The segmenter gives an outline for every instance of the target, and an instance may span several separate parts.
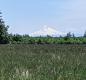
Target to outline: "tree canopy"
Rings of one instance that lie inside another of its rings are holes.
[[[1,15],[2,13],[0,11],[0,44],[4,44],[9,43],[8,34],[8,26],[6,26],[4,21],[3,20]]]

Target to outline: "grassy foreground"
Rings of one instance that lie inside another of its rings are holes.
[[[47,44],[40,45],[32,44],[17,44],[15,45],[0,45],[0,80],[86,80],[86,45],[62,45],[58,44],[56,45],[51,44],[53,45]]]

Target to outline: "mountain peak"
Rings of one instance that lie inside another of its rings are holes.
[[[43,28],[38,31],[32,33],[29,35],[33,37],[42,36],[47,36],[48,35],[53,37],[62,35],[62,36],[66,34],[59,31],[56,30],[56,29],[49,27],[46,25],[44,25]]]
[[[45,24],[42,30],[43,31],[48,33],[57,32],[54,28],[49,27],[46,25]]]

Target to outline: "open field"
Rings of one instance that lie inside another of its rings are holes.
[[[0,80],[86,80],[86,45],[77,45],[79,44],[73,45],[67,45],[61,44],[57,45],[53,44],[44,44],[40,45],[32,44],[12,44],[10,45],[0,45]]]

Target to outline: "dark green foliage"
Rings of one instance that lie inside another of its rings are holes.
[[[4,44],[9,43],[8,32],[7,33],[9,26],[6,26],[1,16],[0,17],[0,44]]]
[[[38,39],[36,43],[38,44],[42,44],[42,43],[41,39]]]
[[[67,41],[70,39],[70,38],[66,36],[65,38],[64,36],[64,40]]]
[[[31,44],[85,44],[86,42],[86,38],[80,37],[69,37],[71,38],[67,37],[58,38],[56,37],[31,37],[27,36],[15,35],[11,35],[11,39],[9,36],[10,40],[9,38],[10,41],[9,42],[13,43],[17,43],[26,44],[24,43],[28,44],[26,43]]]
[[[49,36],[45,37],[31,37],[28,35],[20,35],[18,34],[14,35],[10,34],[9,38],[9,42],[14,43],[27,44],[86,44],[86,38],[84,37],[75,37],[75,36],[73,33],[72,36],[70,32],[66,34],[68,35],[64,37],[53,37]]]
[[[18,34],[14,35],[13,34],[12,40],[16,42],[19,42],[17,41],[21,42],[22,40],[22,36]]]

